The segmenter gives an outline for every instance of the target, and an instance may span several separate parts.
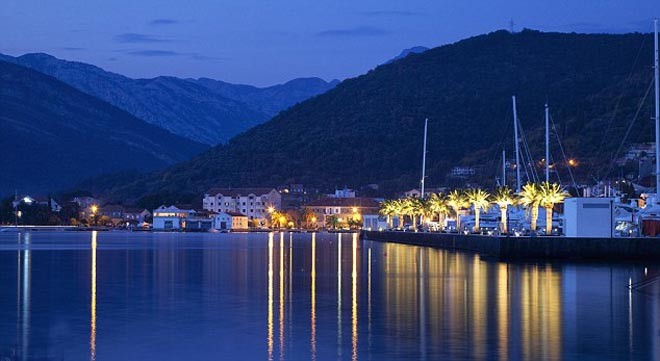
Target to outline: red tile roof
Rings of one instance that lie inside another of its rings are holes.
[[[310,202],[305,206],[312,207],[347,207],[370,208],[379,208],[379,202],[371,198],[364,198],[360,197],[352,198],[329,198],[329,197]]]
[[[259,196],[261,195],[270,193],[275,188],[210,188],[205,194],[212,196],[219,194],[226,196],[236,197],[237,196],[246,196],[252,194]]]

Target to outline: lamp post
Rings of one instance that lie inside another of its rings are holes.
[[[92,213],[92,219],[93,225],[96,225],[96,213],[98,210],[98,206],[96,205],[92,205],[90,208],[90,209]]]

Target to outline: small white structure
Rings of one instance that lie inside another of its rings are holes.
[[[363,229],[368,230],[380,230],[389,228],[386,218],[382,216],[375,214],[367,214],[362,216],[363,220]]]
[[[222,212],[215,215],[213,221],[215,229],[220,230],[246,230],[249,228],[248,223],[248,217],[242,213],[236,212]]]
[[[603,237],[608,238],[613,235],[613,208],[614,198],[579,198],[567,198],[564,202],[564,234],[568,237]]]
[[[194,215],[196,211],[190,210],[180,209],[174,206],[165,207],[164,205],[153,211],[153,230],[176,230],[186,228],[186,219]]]

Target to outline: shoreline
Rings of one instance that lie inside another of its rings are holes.
[[[493,257],[505,260],[537,260],[542,259],[573,260],[660,260],[660,238],[575,238],[559,236],[514,237],[500,236],[468,235],[452,233],[428,233],[385,231],[362,231],[360,235],[361,239],[382,242],[388,242],[477,253],[484,256]]]

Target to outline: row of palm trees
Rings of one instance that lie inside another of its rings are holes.
[[[497,205],[501,214],[501,228],[503,232],[507,233],[507,210],[510,205],[521,205],[528,210],[531,219],[530,230],[536,231],[539,212],[539,207],[543,207],[546,211],[546,234],[550,235],[552,230],[552,218],[554,205],[561,203],[569,194],[557,183],[542,182],[544,183],[529,183],[524,186],[519,194],[515,195],[509,187],[500,187],[492,194],[480,189],[454,190],[447,194],[435,193],[424,199],[410,197],[401,199],[386,200],[381,203],[380,213],[387,217],[388,223],[392,229],[392,218],[397,215],[401,225],[405,216],[410,217],[413,229],[417,224],[418,217],[424,217],[428,219],[433,219],[437,216],[438,222],[443,223],[445,218],[452,214],[456,217],[456,228],[460,230],[460,211],[472,207],[475,218],[474,231],[480,231],[480,218],[481,212],[487,212],[491,205]]]

